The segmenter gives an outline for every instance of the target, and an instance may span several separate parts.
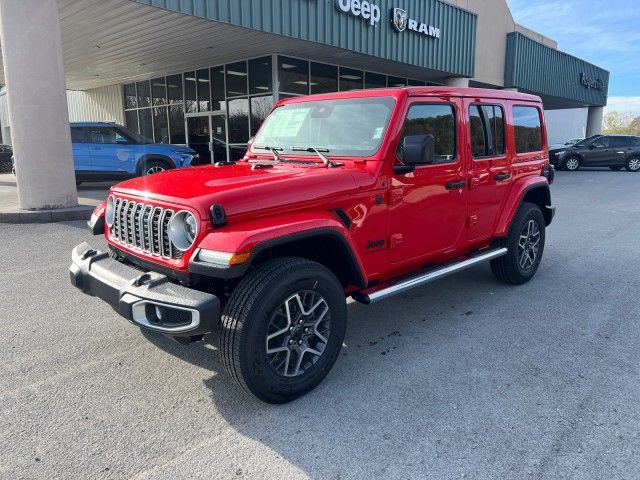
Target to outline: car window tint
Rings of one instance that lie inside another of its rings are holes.
[[[472,105],[469,112],[470,120],[472,154],[474,158],[491,157],[505,154],[505,131],[503,110],[501,106],[497,105]]]
[[[517,153],[533,152],[542,150],[542,134],[540,113],[538,109],[534,107],[513,106],[513,122],[515,131],[516,149]]]
[[[611,143],[611,141],[610,137],[601,137],[594,141],[592,145],[595,147],[600,148],[606,148],[610,147]]]
[[[89,130],[89,142],[97,144],[109,144],[126,143],[130,143],[129,139],[120,132],[115,129],[111,128],[94,128]]]
[[[71,133],[71,139],[72,143],[85,143],[84,129],[80,127],[73,127],[70,129]]]
[[[455,161],[456,149],[456,125],[453,106],[446,104],[419,104],[410,107],[405,123],[403,136],[423,134],[432,134],[435,138],[435,145],[434,149],[435,159],[435,163],[447,163]]]
[[[612,140],[612,146],[615,147],[626,147],[631,146],[632,142],[630,137],[614,137]]]

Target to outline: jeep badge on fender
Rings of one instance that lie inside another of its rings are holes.
[[[216,329],[220,334],[220,352],[227,371],[238,385],[267,403],[283,403],[306,394],[323,380],[339,356],[347,324],[346,296],[368,305],[488,260],[497,279],[512,285],[524,284],[534,276],[543,257],[546,229],[554,215],[550,192],[554,168],[549,165],[542,103],[538,97],[521,93],[471,88],[413,87],[342,92],[282,100],[273,108],[242,160],[157,173],[151,182],[139,177],[113,186],[88,223],[94,234],[104,235],[109,249],[103,252],[83,242],[72,250],[71,282],[84,293],[101,298],[133,324],[186,342],[199,340]],[[361,3],[360,15],[375,15]]]

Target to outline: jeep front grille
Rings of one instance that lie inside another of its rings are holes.
[[[180,258],[183,253],[173,247],[168,235],[168,223],[175,211],[119,198],[114,198],[114,217],[113,224],[110,230],[113,237],[120,242],[128,246],[155,256],[166,258]]]

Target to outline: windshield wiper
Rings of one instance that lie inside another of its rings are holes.
[[[280,147],[264,146],[253,146],[253,148],[258,149],[270,151],[273,156],[276,163],[280,163],[282,160],[278,151],[282,151],[284,149]]]
[[[344,164],[337,163],[330,160],[324,153],[328,153],[330,150],[326,148],[304,147],[292,147],[291,151],[302,151],[312,153],[316,153],[321,160],[322,160],[323,164],[329,168],[332,168],[340,166]]]

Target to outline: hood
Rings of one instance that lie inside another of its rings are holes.
[[[147,144],[142,144],[139,146],[152,153],[161,153],[166,154],[167,151],[172,151],[188,153],[195,153],[195,151],[188,147],[180,145],[167,144],[161,143],[151,143]]]
[[[172,170],[149,176],[139,177],[120,183],[112,188],[112,192],[175,204],[197,210],[202,218],[208,218],[211,205],[215,203],[222,205],[227,215],[231,216],[265,210],[337,196],[354,192],[356,188],[356,182],[350,165],[334,168],[327,168],[323,166],[282,164],[269,168],[252,170],[250,162],[242,162],[235,165],[218,167],[211,165]]]

